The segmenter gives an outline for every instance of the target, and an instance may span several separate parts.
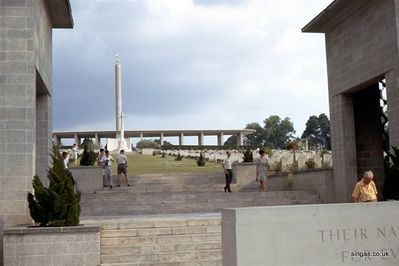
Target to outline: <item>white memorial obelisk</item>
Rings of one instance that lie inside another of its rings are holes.
[[[119,139],[118,144],[118,150],[122,149],[126,150],[126,144],[124,136],[124,125],[123,121],[124,117],[122,111],[122,101],[121,80],[121,66],[119,56],[119,54],[116,55],[115,72],[115,88],[116,110],[116,131],[119,131],[117,135],[117,139]]]

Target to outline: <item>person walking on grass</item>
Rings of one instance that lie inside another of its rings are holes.
[[[114,161],[114,159],[109,155],[109,151],[107,150],[106,149],[105,154],[102,158],[101,161],[104,165],[105,173],[105,179],[106,183],[105,185],[106,187],[109,186],[111,190],[113,187],[112,168],[112,161]]]
[[[227,157],[224,159],[223,166],[225,177],[225,181],[226,183],[224,188],[224,192],[228,192],[227,191],[230,193],[232,192],[230,186],[232,182],[233,177],[232,166],[232,162],[230,157],[231,155],[230,151],[227,151],[226,153]]]
[[[256,181],[259,182],[260,182],[259,190],[261,191],[265,191],[267,190],[266,185],[268,169],[269,169],[269,165],[267,160],[265,156],[265,151],[262,149],[260,149],[259,152],[260,157],[256,160]]]
[[[121,150],[116,159],[118,164],[117,167],[117,186],[120,187],[120,175],[124,175],[125,177],[127,186],[131,186],[130,185],[127,173],[127,157],[124,152],[124,150]]]

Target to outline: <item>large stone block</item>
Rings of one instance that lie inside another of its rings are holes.
[[[363,265],[399,265],[399,202],[383,202],[385,203],[353,204],[340,204],[244,208],[222,210],[222,229],[223,259],[224,265],[232,266],[241,265],[282,265],[310,266]]]
[[[1,6],[6,7],[23,7],[27,6],[27,0],[2,0],[1,5]]]
[[[103,188],[103,186],[102,167],[96,166],[81,166],[83,167],[71,168],[70,170],[72,174],[77,182],[77,188],[80,192],[85,193],[93,193]]]
[[[4,239],[4,259],[5,263],[19,261],[20,264],[5,264],[8,265],[84,265],[98,265],[100,258],[100,228],[96,226],[80,226],[78,227],[42,228],[25,228],[23,227],[6,229]],[[89,236],[93,241],[86,242],[82,242],[76,239],[85,239],[85,236]]]

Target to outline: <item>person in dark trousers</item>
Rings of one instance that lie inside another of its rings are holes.
[[[232,162],[230,157],[231,155],[230,151],[226,151],[227,157],[224,159],[223,166],[225,176],[225,180],[226,184],[224,188],[224,192],[228,192],[227,191],[230,193],[232,192],[230,186],[230,185],[232,182],[233,177],[232,166]]]
[[[107,150],[106,149],[105,154],[102,158],[101,161],[104,165],[105,169],[105,174],[106,186],[109,186],[111,190],[113,188],[113,184],[112,169],[112,162],[115,160],[109,155],[109,151]]]

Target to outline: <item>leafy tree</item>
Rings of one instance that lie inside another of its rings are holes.
[[[166,150],[171,149],[173,149],[174,145],[171,143],[165,140],[163,143],[162,148],[162,149]],[[156,140],[156,142],[160,144],[160,140]]]
[[[160,148],[160,144],[158,143],[159,141],[158,142],[154,140],[142,140],[137,143],[136,147],[140,149],[147,148],[151,148],[156,149]]]
[[[264,141],[265,143],[264,136],[264,129],[260,124],[256,122],[252,122],[252,123],[247,124],[246,129],[251,129],[255,130],[255,132],[244,137],[244,145],[249,146],[264,146]]]
[[[304,139],[308,139],[309,149],[331,149],[330,123],[329,118],[323,113],[318,116],[310,116],[306,124],[306,128],[301,137]]]
[[[264,120],[264,146],[265,146],[277,149],[284,149],[290,139],[292,139],[295,132],[293,124],[288,117],[287,117],[282,120],[278,115],[273,115],[268,118]]]
[[[80,208],[80,193],[74,191],[73,178],[69,170],[65,169],[62,157],[57,146],[53,146],[53,152],[51,156],[53,165],[48,171],[49,187],[45,187],[38,176],[34,176],[32,184],[35,193],[28,193],[28,202],[31,216],[34,221],[40,224],[40,226],[75,226],[79,224]]]
[[[246,129],[251,129],[255,130],[255,132],[244,137],[244,145],[247,146],[260,147],[264,147],[284,149],[289,140],[292,139],[295,132],[293,124],[288,117],[281,120],[279,116],[273,115],[268,118],[264,120],[264,128],[258,122],[254,122],[247,124]],[[225,146],[234,147],[236,142],[236,136],[231,136],[224,144]]]
[[[236,147],[237,140],[237,136],[233,135],[231,136],[225,141],[223,145],[226,147],[232,148]]]

